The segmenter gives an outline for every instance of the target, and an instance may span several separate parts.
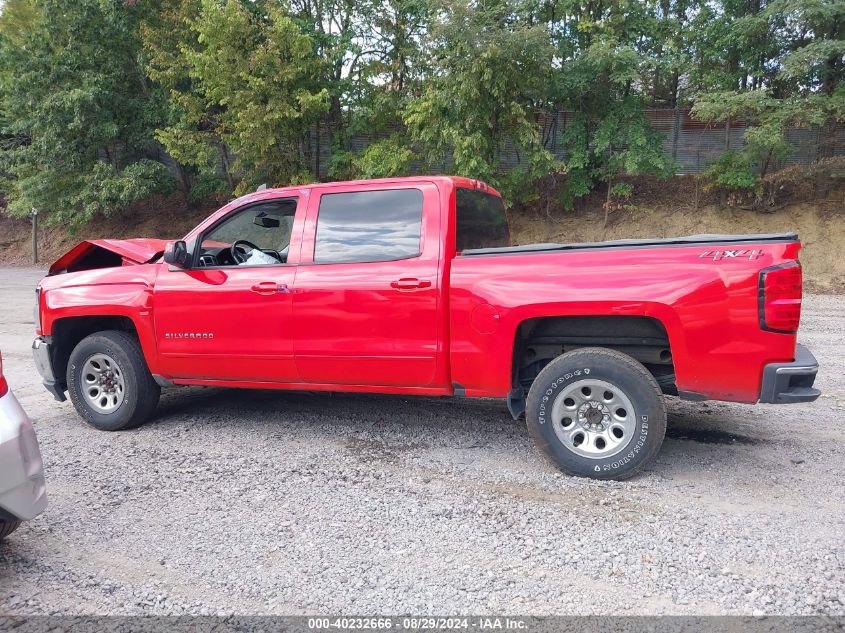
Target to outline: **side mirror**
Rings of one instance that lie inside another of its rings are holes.
[[[180,240],[173,242],[168,242],[165,247],[163,258],[164,262],[178,268],[185,269],[189,268],[189,255],[186,243],[185,241]]]

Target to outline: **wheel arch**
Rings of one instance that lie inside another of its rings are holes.
[[[131,317],[125,315],[107,314],[94,315],[68,316],[59,318],[52,322],[51,335],[53,344],[52,355],[53,370],[57,380],[61,382],[63,388],[67,387],[65,378],[69,359],[74,348],[86,337],[101,331],[116,330],[127,332],[139,340],[145,357],[150,358],[143,349],[144,345],[135,322]]]
[[[523,319],[517,324],[514,335],[510,369],[511,390],[507,399],[509,410],[516,420],[525,410],[525,399],[532,383],[547,364],[567,351],[587,347],[602,347],[617,350],[630,356],[644,365],[657,381],[664,393],[678,395],[675,383],[674,350],[666,322],[656,316],[640,314],[577,314],[579,315],[536,316]]]

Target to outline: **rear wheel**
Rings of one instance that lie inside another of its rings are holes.
[[[583,348],[559,356],[546,366],[533,383],[527,400],[526,417],[528,428],[537,445],[561,469],[572,474],[599,479],[623,479],[629,477],[646,464],[658,451],[663,441],[666,425],[666,413],[661,391],[655,379],[642,364],[623,353],[603,348]]]
[[[90,424],[100,430],[115,431],[134,427],[148,420],[155,410],[160,396],[160,389],[149,371],[136,338],[125,332],[115,330],[96,333],[83,339],[72,352],[68,363],[67,380],[69,394],[76,410]]]
[[[14,521],[8,522],[4,521],[0,521],[0,539],[4,539],[5,537],[9,535],[17,529],[20,525],[20,521]]]

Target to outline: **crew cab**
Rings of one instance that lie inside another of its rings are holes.
[[[739,236],[713,235],[657,240],[630,240],[599,243],[512,245],[502,197],[481,181],[457,177],[431,176],[305,185],[259,191],[228,203],[180,240],[99,240],[83,242],[54,263],[37,288],[37,337],[32,347],[46,388],[61,401],[67,392],[80,415],[98,429],[117,430],[139,425],[153,415],[162,387],[193,385],[496,398],[505,400],[514,419],[525,414],[529,431],[543,451],[565,472],[597,478],[626,478],[646,464],[662,444],[666,423],[664,393],[691,400],[783,403],[815,401],[817,364],[811,353],[796,342],[803,284],[795,234]]]

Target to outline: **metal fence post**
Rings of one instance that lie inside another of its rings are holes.
[[[672,135],[672,157],[673,161],[677,161],[677,154],[679,137],[681,125],[681,119],[680,108],[676,105],[673,112]]]
[[[38,263],[38,253],[37,230],[37,223],[38,211],[33,207],[31,211],[32,231],[32,251],[33,263],[36,264]]]

